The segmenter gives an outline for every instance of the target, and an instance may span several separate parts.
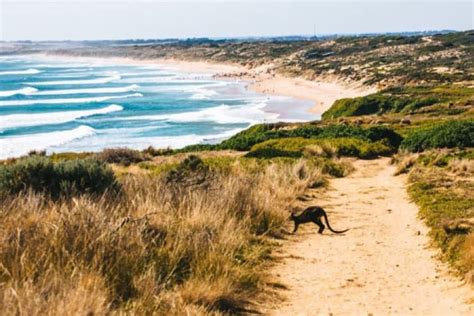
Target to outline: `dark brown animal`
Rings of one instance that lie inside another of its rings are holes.
[[[294,228],[293,233],[296,233],[300,224],[312,222],[319,226],[318,233],[321,235],[325,228],[325,226],[320,218],[324,217],[327,226],[330,231],[338,234],[343,233],[349,230],[349,229],[344,230],[340,231],[335,230],[330,226],[327,215],[323,208],[317,206],[313,206],[305,209],[300,215],[296,215],[292,213],[289,219],[294,221]]]

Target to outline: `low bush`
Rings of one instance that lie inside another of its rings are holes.
[[[130,164],[142,162],[150,159],[149,155],[141,153],[139,151],[127,148],[110,148],[104,150],[97,155],[98,159],[108,163],[113,163],[120,164],[125,166],[129,166]]]
[[[402,139],[400,135],[388,127],[379,126],[365,129],[357,126],[347,125],[332,125],[320,126],[307,124],[293,128],[281,128],[285,126],[281,124],[263,124],[253,126],[246,130],[239,133],[213,148],[215,149],[250,150],[255,145],[271,139],[292,138],[331,138],[352,137],[374,142],[384,140],[390,146],[397,148],[400,144]]]
[[[219,149],[230,149],[242,151],[249,150],[252,146],[256,144],[272,138],[274,125],[272,124],[258,124],[260,125],[255,125],[239,133],[224,141],[220,144],[218,146]]]
[[[166,176],[166,184],[178,185],[186,188],[190,187],[203,186],[207,186],[212,176],[208,166],[199,157],[194,155],[190,155],[175,167],[169,170]]]
[[[382,113],[391,108],[394,100],[390,97],[378,95],[369,95],[371,96],[352,98],[347,98],[336,100],[333,104],[327,111],[322,114],[322,118],[326,120],[340,117],[349,116],[355,116],[375,114]]]
[[[300,152],[290,151],[281,150],[273,148],[259,148],[248,152],[245,156],[245,157],[250,158],[265,158],[267,159],[279,157],[300,158],[304,155]]]
[[[150,146],[145,149],[141,152],[146,156],[154,157],[157,156],[161,156],[171,154],[174,152],[173,149],[169,148],[156,148],[152,146]]]
[[[86,152],[78,152],[80,153],[72,152],[65,152],[63,153],[54,153],[49,156],[52,162],[57,162],[69,160],[74,160],[81,159],[92,158],[96,155],[94,153]]]
[[[218,145],[208,144],[193,144],[195,145],[191,145],[185,146],[186,147],[180,149],[174,150],[174,152],[181,153],[193,152],[206,151],[218,149],[217,146]]]
[[[21,159],[12,164],[0,166],[0,193],[5,195],[14,194],[29,190],[36,192],[45,194],[55,199],[62,197],[82,194],[99,195],[107,191],[115,192],[120,188],[112,170],[102,162],[95,159],[71,160],[55,163],[49,158],[37,156],[33,156],[27,158]]]
[[[419,152],[433,148],[461,148],[474,147],[474,121],[449,121],[425,130],[416,130],[410,133],[403,141],[400,148],[413,152]]]
[[[334,156],[339,157],[355,157],[365,159],[371,159],[380,156],[385,156],[390,155],[393,151],[391,148],[382,142],[373,142],[373,143],[356,138],[334,138],[312,139],[298,138],[292,138],[274,139],[256,145],[252,147],[251,151],[245,157],[267,158],[282,157],[300,157],[304,155],[309,156],[317,156],[330,157]]]
[[[444,111],[446,104],[462,104],[468,100],[471,100],[474,93],[474,88],[462,88],[452,85],[441,85],[437,86],[392,87],[367,96],[354,98],[348,98],[336,100],[333,104],[321,117],[326,120],[342,117],[368,115],[391,113],[412,113],[419,112],[421,108],[431,107],[435,105],[440,107],[435,112]],[[465,109],[456,109],[462,113],[467,110]]]

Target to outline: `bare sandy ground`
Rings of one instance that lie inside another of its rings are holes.
[[[280,95],[285,95],[300,99],[310,100],[316,103],[310,111],[321,114],[331,107],[335,100],[346,98],[352,98],[366,95],[377,92],[377,89],[372,87],[364,87],[342,83],[335,80],[331,81],[319,80],[313,81],[297,78],[289,78],[276,75],[272,77],[261,75],[249,86],[253,90],[267,94]]]
[[[356,170],[350,177],[332,180],[330,191],[305,204],[322,205],[328,212],[333,229],[351,228],[346,234],[338,235],[325,231],[323,235],[317,235],[315,226],[308,224],[296,236],[285,242],[280,256],[282,261],[274,269],[273,273],[278,281],[287,286],[288,290],[281,290],[281,295],[288,298],[263,312],[272,315],[468,315],[474,315],[473,306],[468,303],[473,294],[472,289],[448,273],[447,267],[438,260],[436,250],[430,246],[426,227],[417,217],[417,207],[409,201],[405,188],[405,176],[393,177],[394,168],[388,164],[388,159],[360,161],[355,163]]]

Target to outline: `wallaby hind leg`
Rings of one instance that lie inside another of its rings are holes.
[[[293,234],[296,233],[297,229],[298,231],[299,224],[295,223],[294,227]]]
[[[318,224],[319,228],[318,233],[321,235],[325,228],[325,226],[322,222],[320,218],[318,218],[313,221],[317,226]]]

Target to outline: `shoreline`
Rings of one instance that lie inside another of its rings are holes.
[[[312,81],[295,77],[288,77],[277,74],[271,69],[271,65],[266,65],[251,69],[238,64],[224,63],[218,63],[203,61],[190,61],[170,58],[140,59],[121,57],[81,56],[54,54],[40,54],[38,55],[46,57],[61,56],[81,60],[96,60],[107,61],[126,64],[163,66],[166,68],[184,72],[209,74],[213,75],[215,79],[243,81],[247,83],[246,88],[254,92],[275,96],[282,96],[291,97],[300,100],[313,102],[313,106],[309,109],[309,113],[320,115],[330,108],[337,99],[359,97],[377,92],[376,87],[366,87],[354,84],[349,84],[341,81],[340,79],[324,78]]]
[[[339,80],[322,79],[313,81],[295,77],[293,78],[275,74],[268,65],[251,69],[240,65],[220,63],[214,63],[203,61],[189,61],[173,59],[152,59],[144,61],[145,63],[152,62],[185,72],[212,73],[216,79],[239,80],[248,82],[247,88],[255,92],[275,96],[286,96],[305,101],[310,101],[315,104],[310,108],[310,113],[320,115],[330,108],[337,99],[358,97],[363,96],[377,92],[376,87],[366,87],[358,86],[354,84],[350,85]],[[135,61],[135,59],[126,58],[125,60]]]

